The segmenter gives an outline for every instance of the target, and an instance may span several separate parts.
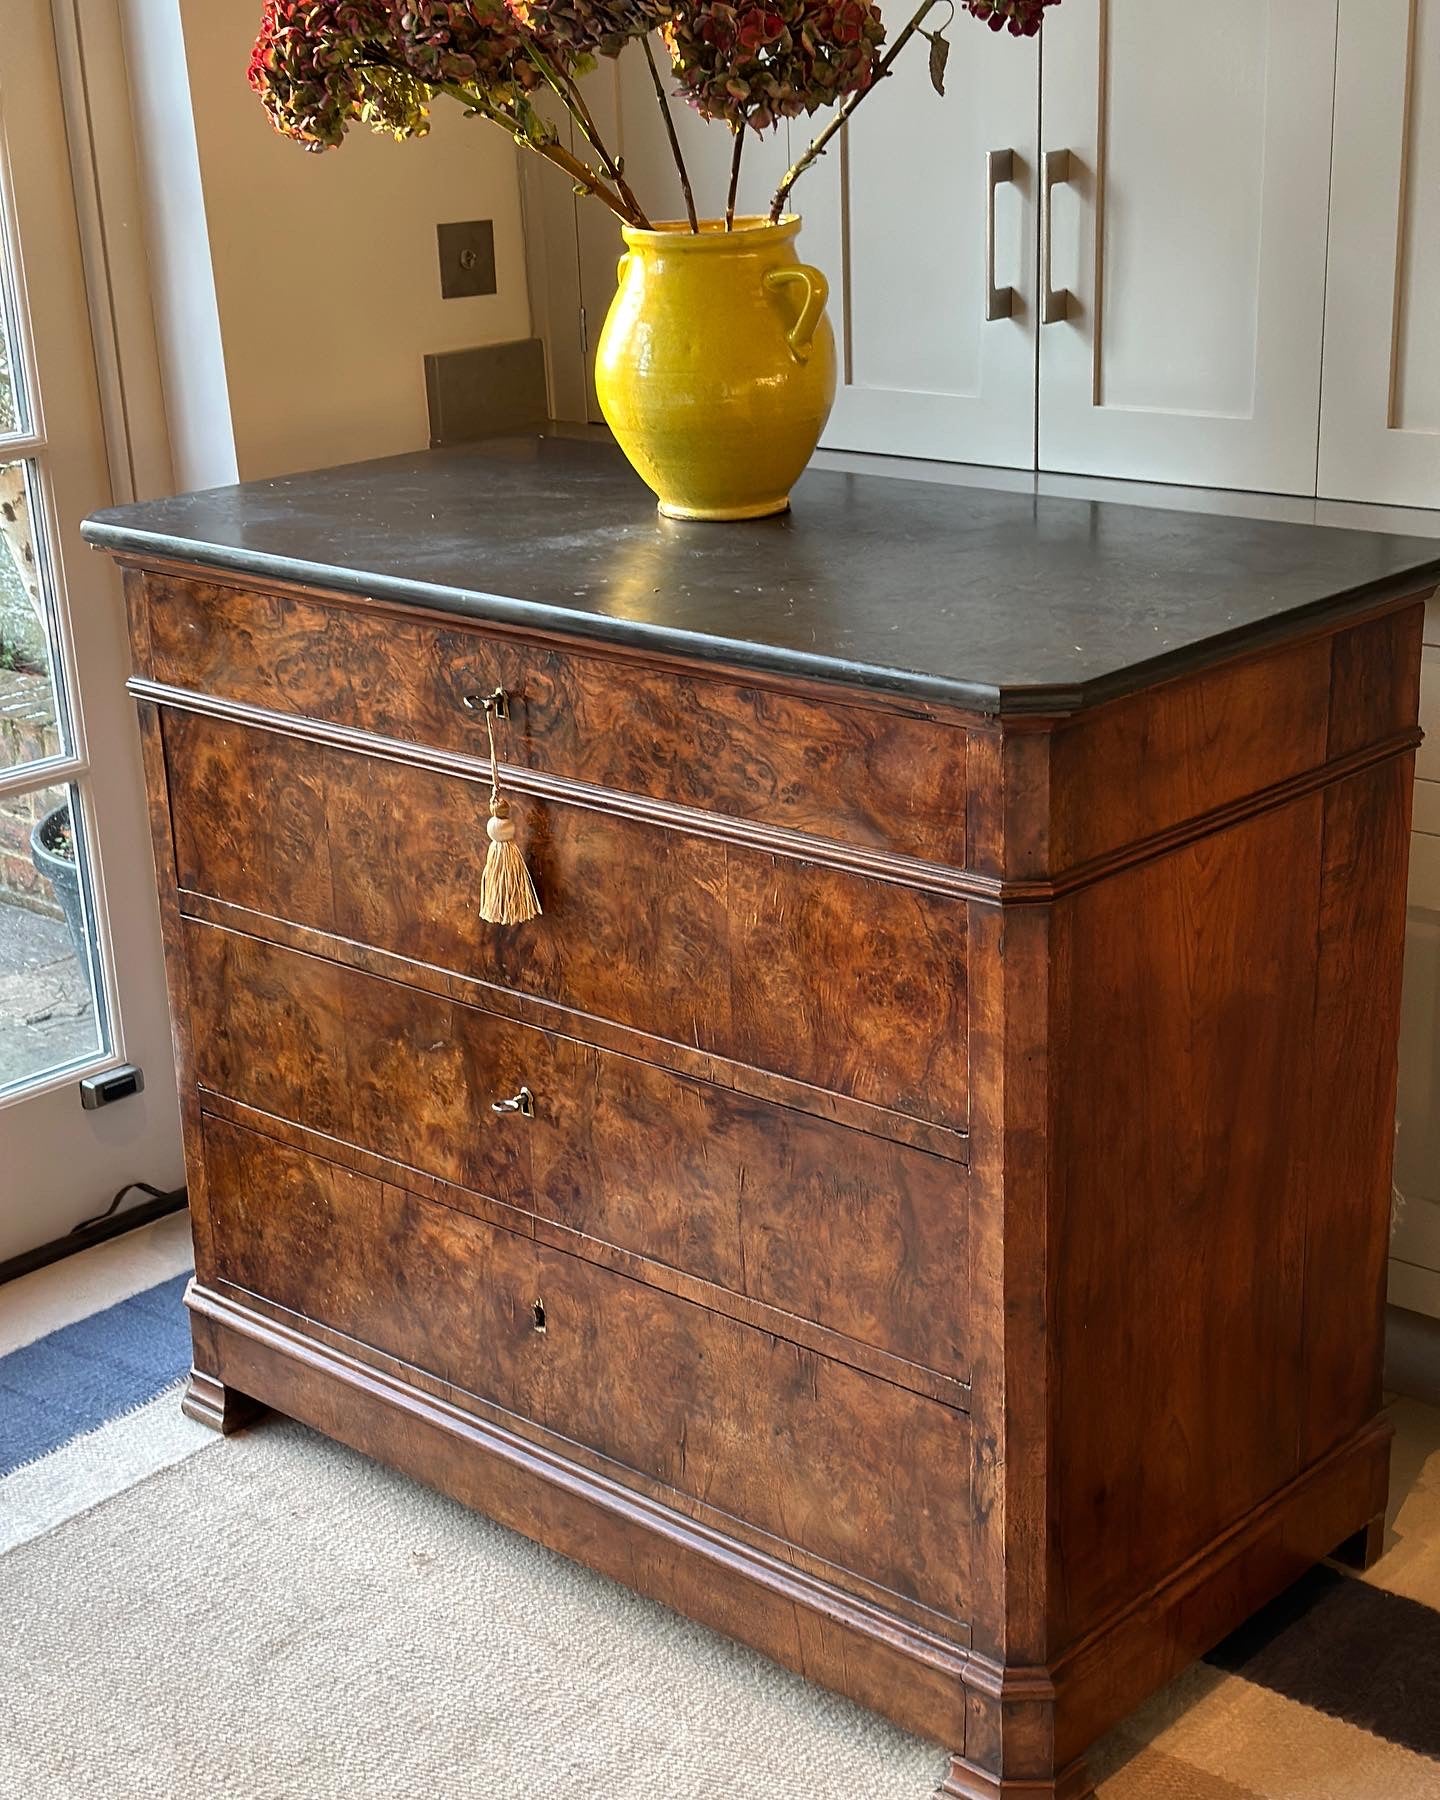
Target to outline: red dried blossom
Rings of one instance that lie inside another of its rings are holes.
[[[1058,4],[1060,0],[964,0],[967,9],[976,17],[987,23],[993,31],[1008,29],[1013,36],[1033,36],[1040,30],[1045,7]]]
[[[885,29],[873,0],[771,0],[737,7],[726,0],[698,0],[677,6],[663,32],[683,94],[702,116],[763,131],[787,117],[816,112],[868,87],[873,80]]]
[[[511,12],[519,23],[557,45],[577,59],[592,55],[617,56],[629,40],[645,37],[664,23],[672,9],[670,0],[506,0]]]
[[[778,13],[770,12],[758,7],[753,7],[738,16],[736,23],[736,34],[739,44],[748,50],[756,51],[779,42],[784,32],[784,22]]]
[[[248,76],[277,129],[315,151],[337,145],[356,121],[403,138],[427,131],[430,103],[443,94],[488,117],[563,169],[581,192],[593,193],[629,224],[649,225],[619,160],[608,152],[573,80],[598,54],[616,56],[625,43],[661,24],[683,95],[706,118],[762,131],[785,119],[835,106],[838,114],[790,169],[772,204],[772,216],[886,67],[879,54],[886,33],[874,0],[266,0]],[[962,0],[970,12],[997,30],[1033,36],[1051,0]],[[529,98],[546,81],[556,89],[589,149],[573,154]],[[943,92],[945,31],[925,29],[928,7],[910,21],[899,42],[917,32],[930,40],[932,79]]]
[[[486,90],[495,83],[518,78],[522,86],[534,87],[543,79],[524,52],[525,34],[518,29],[500,0],[387,0],[394,41],[411,73],[433,86],[449,83]]]

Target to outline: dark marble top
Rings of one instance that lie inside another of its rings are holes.
[[[659,518],[652,497],[613,446],[558,436],[512,438],[218,489],[99,512],[83,528],[93,545],[360,593],[492,620],[1006,713],[1072,710],[1284,636],[1379,599],[1440,583],[1440,541],[811,469],[795,488],[790,515],[750,524],[689,524]]]

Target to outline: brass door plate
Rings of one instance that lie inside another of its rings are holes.
[[[438,224],[437,229],[442,297],[448,298],[493,295],[497,290],[493,220],[485,220]]]

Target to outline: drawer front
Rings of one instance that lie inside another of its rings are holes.
[[[870,707],[792,698],[767,688],[650,668],[631,658],[588,655],[475,630],[172,577],[148,575],[149,647],[139,646],[141,662],[155,680],[453,752],[486,755],[484,720],[463,705],[463,696],[505,688],[512,716],[497,727],[501,757],[512,764],[738,817],[957,866],[965,861],[966,732],[960,727]]]
[[[488,794],[479,782],[174,711],[164,725],[179,886],[913,1117],[962,1131],[968,1118],[964,901],[530,796],[516,802],[515,814],[546,913],[512,929],[486,926],[477,915]]]
[[[221,1278],[421,1369],[638,1473],[925,1606],[962,1618],[968,1562],[969,1424],[961,1413],[609,1271],[209,1117],[204,1124],[207,1191]]]
[[[945,1159],[700,1082],[383,979],[206,925],[186,922],[185,934],[196,1079],[209,1089],[817,1323],[944,1374],[965,1377],[967,1171]],[[533,1094],[534,1116],[494,1115],[490,1105],[525,1086]]]

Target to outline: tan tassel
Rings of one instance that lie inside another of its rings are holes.
[[[488,923],[504,925],[524,923],[540,915],[542,911],[534,885],[522,853],[515,841],[516,828],[509,816],[509,802],[492,791],[487,832],[490,840],[482,875],[479,909],[481,917]]]
[[[500,794],[498,764],[493,725],[495,698],[486,698],[484,706],[491,761],[491,790],[487,828],[489,842],[481,880],[479,913],[488,924],[506,925],[523,923],[541,915],[542,910],[530,873],[516,840],[516,828],[510,817],[509,802]]]

